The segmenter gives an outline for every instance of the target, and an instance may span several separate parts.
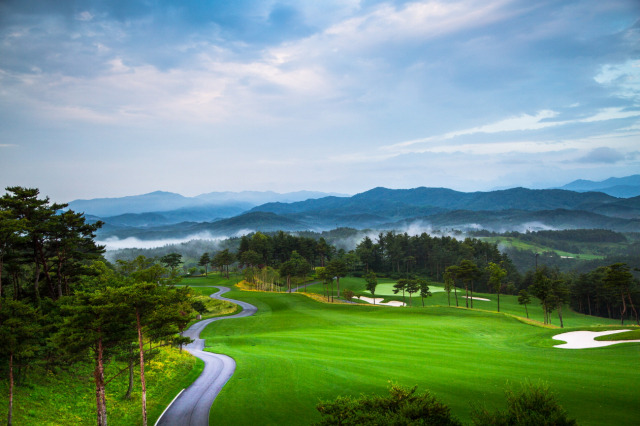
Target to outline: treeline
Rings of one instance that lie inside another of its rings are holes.
[[[589,243],[618,243],[628,241],[624,234],[610,230],[604,229],[573,229],[569,230],[553,230],[529,231],[523,233],[516,231],[510,231],[502,233],[498,233],[486,230],[471,231],[470,234],[477,237],[501,236],[518,238],[525,241],[538,242],[547,240]]]
[[[640,319],[636,308],[640,303],[640,293],[638,289],[638,280],[634,278],[633,273],[639,271],[637,268],[633,269],[625,263],[616,263],[603,267],[599,267],[589,272],[581,274],[560,272],[557,268],[550,268],[546,266],[541,266],[536,270],[530,270],[524,276],[519,292],[521,304],[529,303],[531,295],[538,299],[543,309],[545,316],[545,323],[550,322],[551,314],[555,311],[562,327],[562,310],[564,306],[568,305],[577,312],[614,319],[620,319],[623,325],[625,320],[635,321],[640,326]]]
[[[472,261],[481,271],[478,281],[477,291],[489,291],[488,283],[489,275],[485,268],[491,263],[500,264],[507,272],[506,280],[517,285],[521,279],[520,275],[514,266],[509,257],[501,253],[495,244],[481,241],[477,239],[467,238],[461,241],[449,236],[433,237],[426,233],[410,237],[407,233],[381,232],[375,241],[366,236],[357,246],[355,252],[363,266],[365,271],[372,270],[379,274],[386,275],[392,278],[401,278],[407,275],[416,274],[428,277],[436,281],[442,281],[447,267],[460,264],[462,260]]]
[[[142,423],[146,425],[146,397],[145,364],[160,346],[181,345],[190,340],[179,336],[193,315],[192,298],[188,288],[177,288],[172,285],[179,279],[176,269],[142,257],[130,262],[120,261],[117,269],[107,265],[102,257],[105,248],[95,244],[93,238],[101,223],[87,224],[82,214],[64,210],[68,205],[51,203],[48,198],[40,199],[38,189],[9,187],[0,199],[0,366],[6,371],[9,391],[8,424],[12,425],[14,386],[23,381],[27,374],[36,371],[53,372],[79,362],[92,364],[95,388],[97,425],[107,425],[107,398],[105,388],[110,373],[113,377],[129,369],[129,386],[125,396],[130,397],[133,385],[134,367],[138,368],[142,392]],[[107,365],[120,365],[120,371],[115,371]],[[164,261],[179,261],[175,256]]]

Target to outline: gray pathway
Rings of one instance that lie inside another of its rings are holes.
[[[208,426],[209,411],[216,397],[235,371],[235,361],[228,356],[204,351],[204,339],[200,339],[200,332],[209,324],[215,321],[251,316],[257,312],[257,308],[249,303],[226,298],[221,295],[231,290],[227,287],[217,286],[221,290],[210,296],[216,299],[229,301],[239,305],[243,308],[243,312],[230,316],[213,318],[197,322],[183,333],[194,340],[191,344],[184,346],[190,353],[204,361],[205,365],[203,372],[196,380],[175,399],[156,424],[168,426]]]

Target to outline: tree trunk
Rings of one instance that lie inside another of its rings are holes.
[[[131,396],[133,389],[133,380],[134,374],[133,361],[134,363],[133,354],[133,346],[129,345],[129,353],[128,368],[129,372],[128,389],[126,393],[124,398],[126,399],[130,399],[133,397]]]
[[[558,304],[557,309],[558,309],[558,313],[560,325],[561,328],[563,328],[562,308],[562,305],[560,304]]]
[[[1,255],[0,258],[0,307],[1,309],[2,303],[1,304],[2,297],[2,278],[3,260]]]
[[[58,252],[58,258],[57,279],[57,286],[58,298],[60,298],[63,296],[62,287],[62,259],[61,254],[62,253]]]
[[[457,307],[459,306],[458,302],[457,293],[457,289],[454,284],[454,292],[456,304],[456,308]]]
[[[7,421],[7,425],[10,426],[12,425],[13,397],[14,380],[13,375],[13,352],[11,352],[9,359],[9,403]]]
[[[527,304],[525,304],[525,308],[526,314],[527,319],[529,319]]]
[[[500,294],[498,291],[497,296],[497,309],[498,307],[497,311],[500,312]]]
[[[635,317],[637,325],[640,325],[640,320],[639,322],[638,314],[633,303],[633,300],[632,300],[630,291],[627,292],[629,293],[627,293],[630,304]]]
[[[592,315],[590,299],[590,295],[588,294],[587,293],[587,297],[588,307],[589,315]]]
[[[473,281],[471,281],[471,307],[473,310],[473,295],[474,285]]]
[[[339,278],[340,278],[339,275],[336,279],[337,293],[337,297],[340,298],[340,293]]]
[[[38,249],[42,263],[43,269],[47,283],[48,288],[52,299],[56,300],[55,297],[55,289],[53,285],[53,281],[51,277],[44,253],[43,249],[41,245],[38,245]]]
[[[147,426],[147,420],[146,397],[146,385],[144,371],[144,360],[143,339],[141,325],[140,311],[137,308],[136,312],[136,316],[138,336],[139,343],[140,357],[140,376],[141,380],[142,402],[142,408],[143,426]]]
[[[466,308],[469,308],[469,297],[468,284],[465,283],[465,288],[466,296],[465,300],[466,304]]]
[[[98,345],[96,353],[96,364],[94,370],[94,378],[96,389],[96,398],[97,420],[98,426],[107,426],[106,401],[105,393],[104,374],[102,338],[98,338]]]
[[[39,286],[40,266],[38,261],[36,257],[35,262],[35,275],[34,286],[34,290],[36,301],[36,305],[39,309],[41,306],[41,299],[39,290]]]
[[[622,300],[621,319],[621,325],[625,324],[624,323],[624,316],[626,312],[626,307],[625,296],[623,291],[621,291],[622,296]]]

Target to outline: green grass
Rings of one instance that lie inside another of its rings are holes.
[[[630,331],[608,335],[600,336],[595,338],[595,340],[600,341],[607,341],[630,340],[640,340],[640,329],[636,329]]]
[[[582,424],[636,424],[640,411],[634,390],[640,378],[640,370],[637,366],[640,344],[634,343],[614,347],[583,350],[564,350],[551,347],[557,343],[550,337],[562,331],[528,325],[510,316],[488,312],[436,306],[446,304],[446,293],[438,293],[428,301],[429,307],[395,308],[322,304],[300,294],[282,294],[234,291],[228,297],[244,300],[257,306],[259,310],[257,316],[212,324],[204,333],[209,350],[233,356],[237,363],[236,372],[214,404],[210,419],[215,424],[273,424],[308,424],[319,419],[315,406],[319,400],[333,399],[339,395],[385,394],[389,379],[405,386],[419,385],[420,390],[430,389],[464,421],[469,421],[470,403],[484,403],[490,408],[503,408],[504,390],[509,383],[517,383],[526,379],[547,381],[565,408]],[[566,322],[573,327],[591,327],[608,321],[566,312]],[[523,312],[522,308],[507,297],[502,299],[503,310]]]
[[[582,253],[573,253],[534,243],[521,240],[517,238],[509,237],[480,237],[479,239],[483,241],[499,244],[521,250],[525,250],[535,252],[541,252],[550,251],[554,252],[560,256],[585,260],[589,260],[604,259],[603,255],[590,253],[586,251]],[[603,244],[607,246],[611,244]]]
[[[14,425],[78,425],[95,424],[95,388],[92,376],[92,366],[87,363],[74,365],[68,369],[49,372],[39,367],[33,368],[23,385],[15,387],[14,404]],[[203,362],[184,352],[181,355],[177,349],[161,348],[161,353],[145,366],[147,394],[148,423],[153,424],[164,409],[179,392],[195,380],[204,366]],[[140,383],[139,372],[135,371],[134,390],[130,401],[123,398],[128,386],[128,377],[125,372],[106,386],[108,421],[112,425],[142,425]],[[0,418],[6,419],[8,406],[8,383],[4,379],[0,384]],[[107,379],[123,366],[110,363],[107,367]]]

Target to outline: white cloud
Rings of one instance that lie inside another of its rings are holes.
[[[76,15],[76,20],[83,21],[89,21],[93,20],[94,16],[93,14],[92,14],[88,11],[84,11],[77,14]]]
[[[566,141],[556,142],[533,142],[527,141],[492,143],[456,144],[449,142],[443,145],[442,142],[448,141],[463,136],[478,134],[493,134],[511,132],[535,131],[551,127],[564,126],[572,124],[587,123],[636,117],[640,116],[640,111],[625,111],[621,108],[605,108],[588,117],[575,119],[550,121],[549,119],[558,117],[559,113],[549,110],[543,110],[534,115],[525,114],[485,125],[446,133],[442,135],[434,136],[403,142],[382,147],[382,151],[388,151],[396,155],[409,153],[438,152],[498,153],[507,151],[516,151],[525,153],[544,152],[565,149],[572,143]]]
[[[625,98],[630,98],[640,100],[640,60],[634,59],[618,64],[606,64],[602,66],[600,71],[594,78],[595,81],[602,85],[614,88],[618,96]]]

